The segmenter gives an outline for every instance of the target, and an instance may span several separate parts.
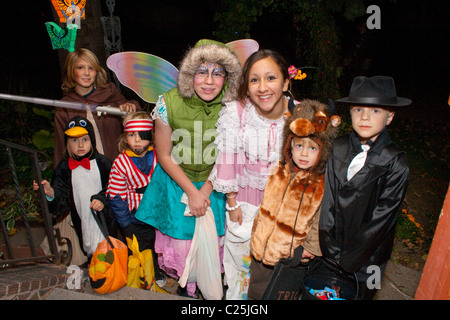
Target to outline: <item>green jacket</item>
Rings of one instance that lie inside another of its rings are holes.
[[[172,139],[173,144],[172,155],[191,181],[200,182],[205,181],[213,167],[218,153],[217,148],[214,142],[216,135],[216,123],[219,117],[219,112],[222,108],[221,101],[225,90],[211,102],[205,102],[195,95],[190,98],[184,98],[178,93],[178,89],[175,88],[164,94],[164,96],[169,124],[173,130]]]

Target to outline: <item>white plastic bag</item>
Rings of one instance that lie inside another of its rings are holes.
[[[181,287],[185,287],[188,282],[197,282],[197,286],[206,300],[218,300],[222,299],[223,291],[221,276],[221,271],[218,239],[213,212],[209,206],[205,215],[196,219],[195,230],[190,250],[187,257],[184,271],[178,282]],[[181,201],[187,205],[184,216],[192,216],[189,211],[186,194],[183,194]]]

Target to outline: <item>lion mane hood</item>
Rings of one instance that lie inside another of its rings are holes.
[[[294,137],[307,137],[312,139],[320,145],[321,149],[321,153],[320,158],[312,170],[316,173],[320,174],[324,172],[327,160],[332,147],[333,141],[337,134],[339,124],[341,123],[341,119],[338,115],[333,115],[334,111],[334,104],[330,103],[330,107],[316,100],[304,99],[291,110],[290,115],[285,124],[283,136],[284,145],[283,152],[283,159],[285,163],[289,163],[291,172],[293,172],[295,167],[292,158],[292,151],[291,142]]]

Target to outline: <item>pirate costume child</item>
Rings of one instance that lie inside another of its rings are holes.
[[[109,179],[108,188],[106,192],[113,213],[124,236],[131,239],[135,236],[138,242],[140,252],[148,249],[152,250],[154,268],[156,281],[159,287],[163,287],[165,283],[165,277],[158,267],[157,256],[154,249],[155,235],[155,228],[136,219],[135,215],[145,191],[153,175],[154,170],[157,163],[157,156],[153,146],[152,129],[153,131],[153,121],[148,113],[144,112],[136,112],[126,116],[124,120],[124,128],[119,145],[120,155],[114,160]],[[139,146],[139,150],[128,143],[128,135],[139,136],[138,140]]]
[[[131,228],[133,224],[143,224],[134,217],[134,216],[142,198],[145,190],[151,179],[155,167],[157,163],[157,158],[153,146],[149,145],[144,155],[135,153],[129,147],[124,149],[114,161],[110,174],[108,188],[106,192],[114,214],[121,228],[124,232],[125,236],[130,236],[130,232],[127,232],[127,228]],[[150,119],[133,119],[125,122],[124,127],[124,133],[133,132],[138,132],[141,139],[151,141],[151,131],[153,128],[153,121]]]

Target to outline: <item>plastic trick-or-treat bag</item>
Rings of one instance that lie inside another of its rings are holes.
[[[99,243],[96,250],[93,255],[90,263],[89,272],[91,286],[97,293],[104,294],[113,292],[119,289],[125,285],[127,281],[127,260],[128,256],[127,247],[119,240],[112,237],[109,237]]]
[[[206,300],[218,300],[222,299],[223,293],[221,274],[218,237],[213,213],[210,207],[204,216],[196,218],[195,230],[190,250],[187,257],[184,271],[178,282],[181,287],[185,287],[188,282],[196,282],[199,289]],[[191,216],[188,204],[184,216]],[[187,204],[187,197],[184,193],[181,202]]]
[[[127,282],[127,270],[128,250],[126,245],[118,239],[109,236],[105,220],[103,213],[91,210],[94,218],[103,234],[105,239],[99,243],[91,259],[89,269],[90,285],[97,293],[104,294],[113,292],[123,287]]]
[[[128,247],[132,253],[128,258],[128,271],[127,286],[130,287],[139,288],[156,292],[165,293],[169,293],[158,286],[155,281],[154,264],[153,257],[151,249],[146,249],[141,252],[139,249],[139,245],[135,235],[133,235],[133,239],[126,238]]]

